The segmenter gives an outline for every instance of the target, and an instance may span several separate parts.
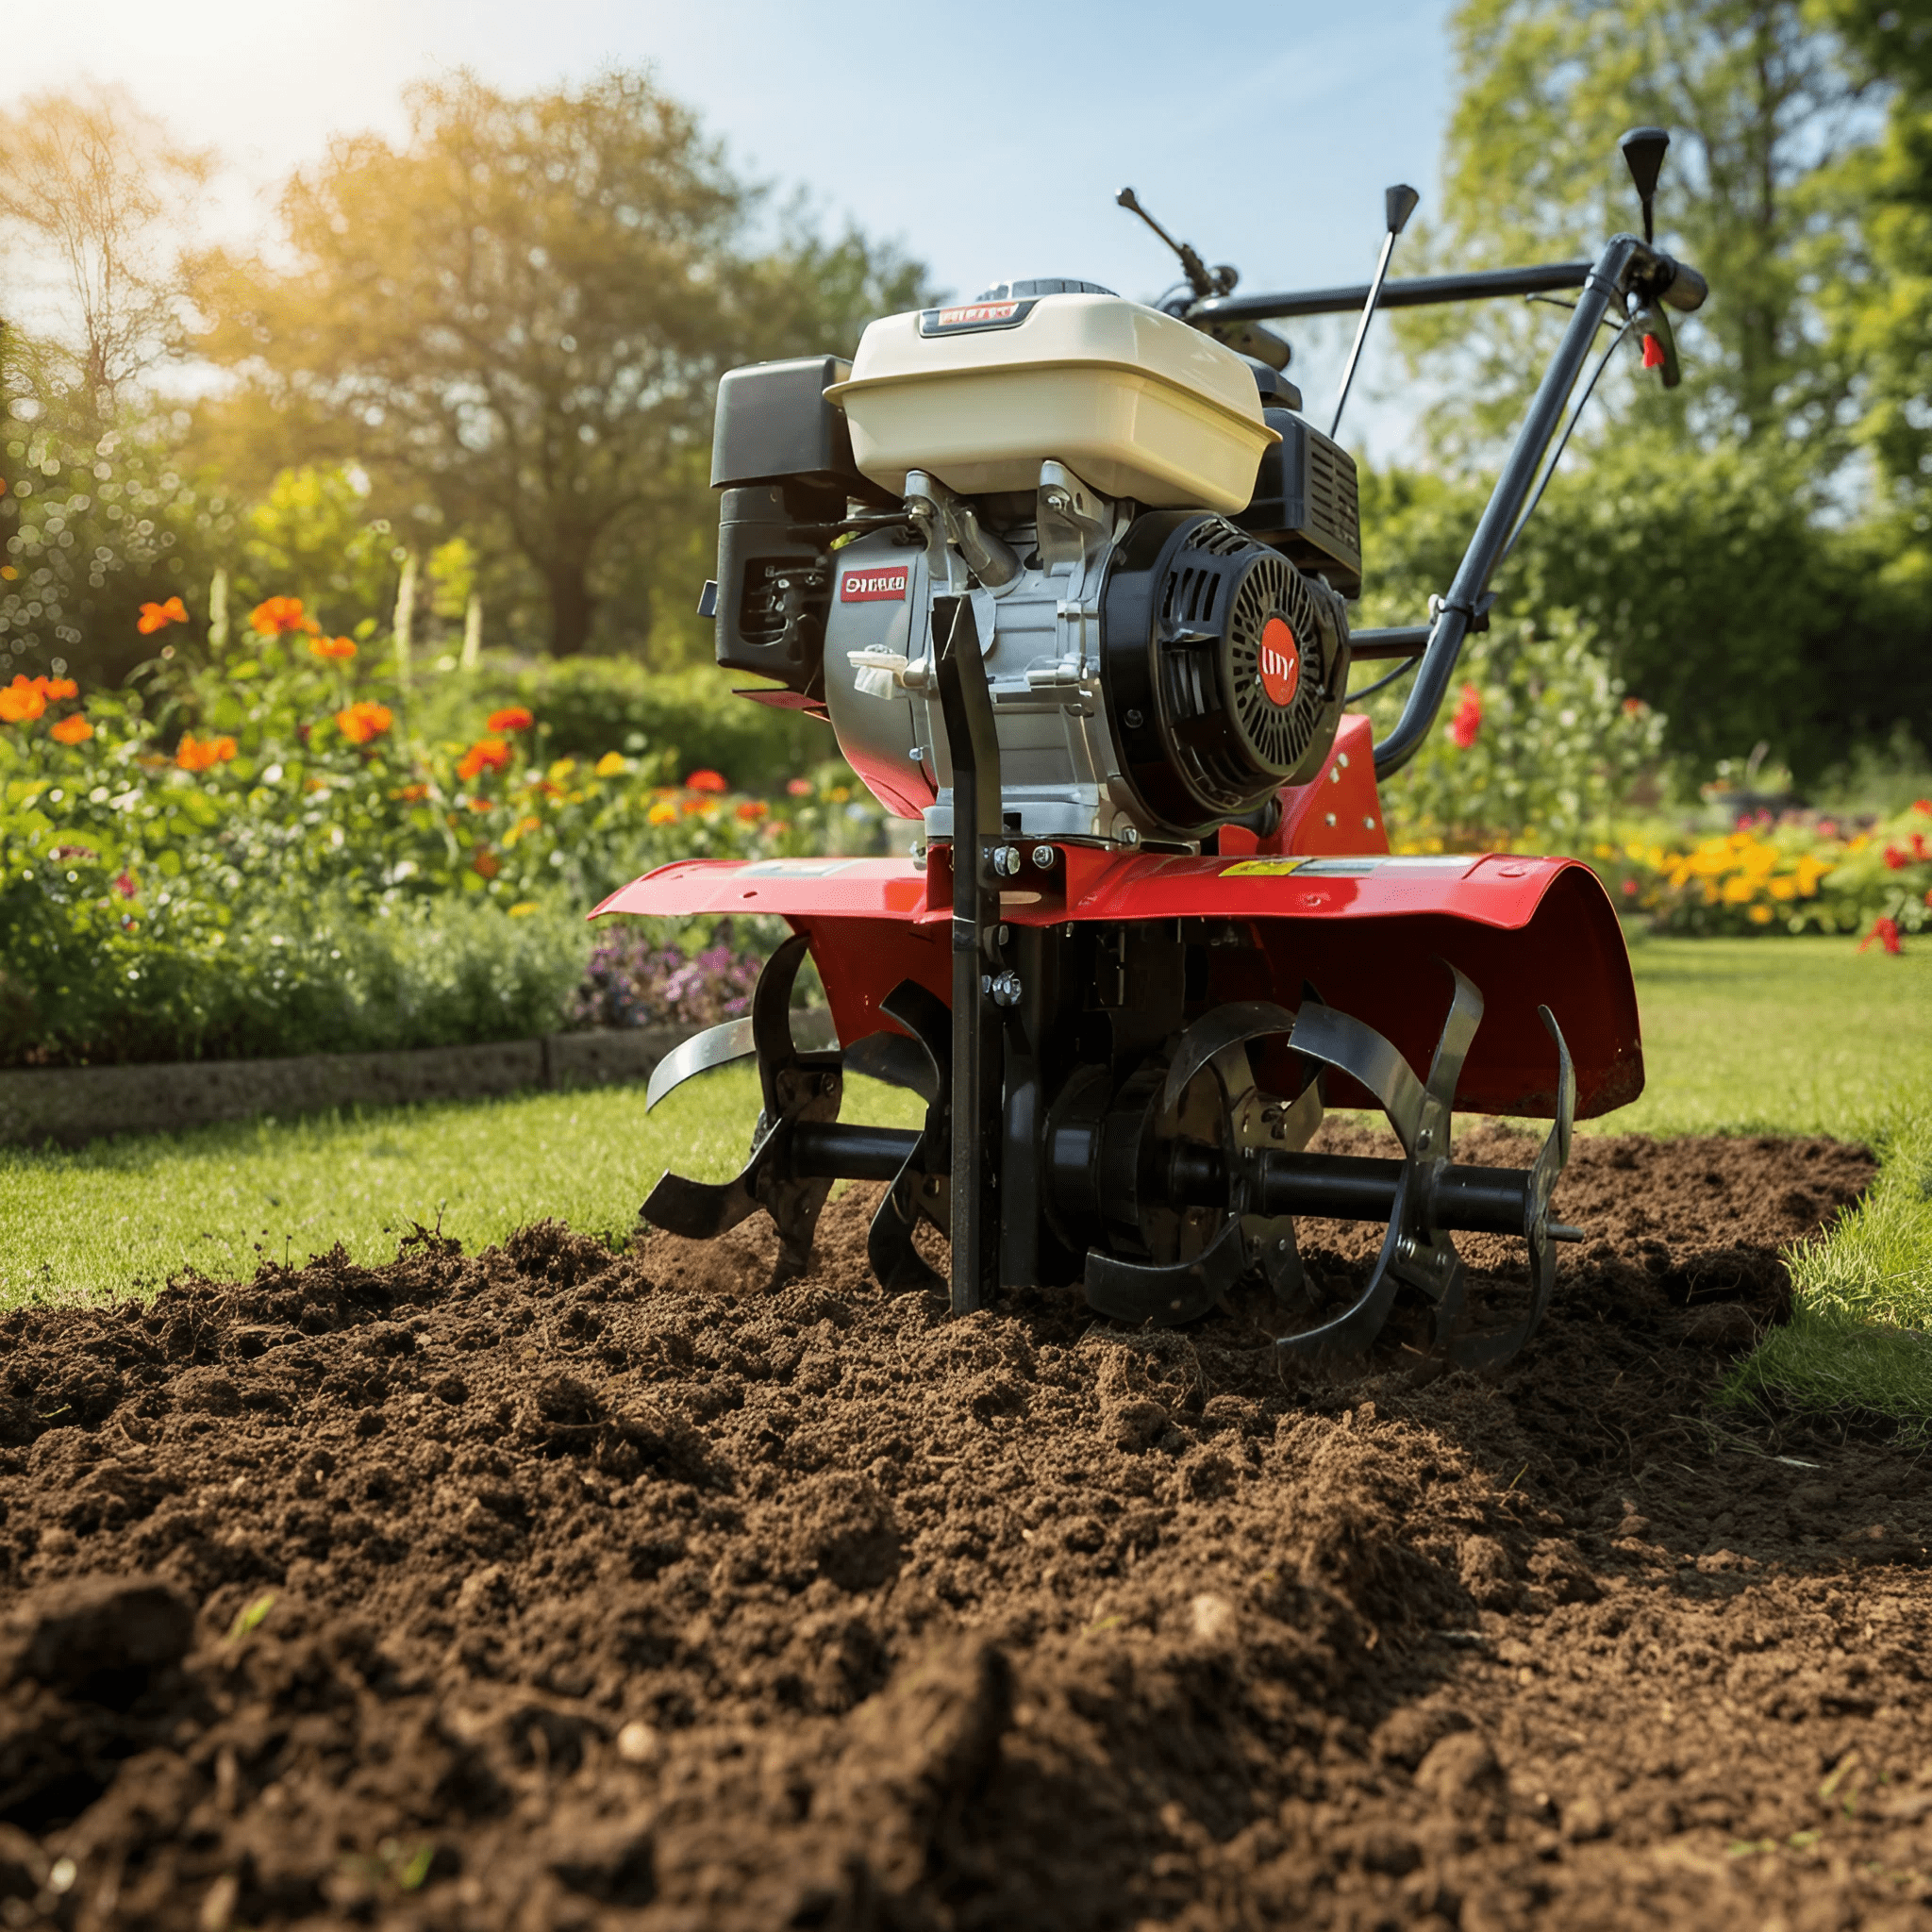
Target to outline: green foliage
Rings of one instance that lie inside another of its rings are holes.
[[[449,675],[425,690],[423,727],[430,736],[453,736],[463,714],[520,702],[535,713],[542,745],[549,756],[592,758],[613,750],[648,760],[659,780],[671,783],[700,768],[720,771],[736,789],[763,793],[781,791],[787,779],[839,758],[838,744],[827,724],[800,712],[759,705],[732,693],[739,677],[709,665],[674,672],[656,671],[631,658],[593,657],[517,662],[491,656],[473,680]]]
[[[595,761],[533,757],[524,713],[491,722],[474,692],[452,736],[434,740],[412,726],[403,692],[361,658],[318,658],[304,630],[264,636],[252,626],[221,664],[158,663],[143,691],[57,700],[42,715],[0,726],[0,1061],[164,1058],[513,1037],[557,1024],[589,952],[582,915],[615,888],[670,858],[877,849],[881,818],[831,771],[779,786],[779,805],[725,792],[722,778],[689,791],[657,783],[664,759],[608,752]],[[55,720],[85,719],[92,734],[78,744],[55,740]]]
[[[235,592],[245,606],[275,594],[295,594],[333,630],[350,631],[359,625],[387,624],[394,604],[400,557],[390,522],[369,514],[367,479],[346,465],[289,468],[277,473],[265,495],[247,511]]]
[[[217,478],[188,474],[178,451],[180,426],[169,416],[143,418],[130,408],[107,430],[52,382],[13,330],[0,330],[0,655],[9,673],[47,674],[56,664],[91,681],[118,681],[152,652],[133,622],[140,604],[179,595],[197,604],[208,580],[209,555],[234,540],[237,513]]]
[[[1706,451],[1630,440],[1570,456],[1496,583],[1506,615],[1572,610],[1600,641],[1613,676],[1669,720],[1663,744],[1684,773],[1699,774],[1766,741],[1805,784],[1819,779],[1860,742],[1880,743],[1898,729],[1932,741],[1932,606],[1886,565],[1887,532],[1877,525],[1833,526],[1807,512],[1806,483],[1784,450],[1724,445]],[[1364,541],[1374,621],[1414,622],[1431,592],[1445,590],[1488,493],[1485,484],[1396,471],[1363,474]]]
[[[1385,787],[1385,800],[1403,846],[1452,850],[1534,844],[1549,850],[1581,851],[1600,835],[1639,776],[1657,762],[1664,722],[1612,677],[1589,630],[1561,611],[1545,625],[1506,621],[1471,640],[1464,656],[1462,687],[1417,757]],[[1401,706],[1398,691],[1374,702],[1384,730]]]

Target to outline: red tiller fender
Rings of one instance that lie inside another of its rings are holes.
[[[1554,1112],[1556,1057],[1536,1008],[1551,1007],[1574,1058],[1579,1117],[1607,1113],[1635,1098],[1644,1084],[1638,1013],[1628,958],[1612,906],[1593,873],[1572,859],[1489,855],[1443,857],[1336,856],[1176,857],[1066,847],[1051,872],[1024,871],[1002,898],[1003,916],[1014,926],[1200,919],[1246,925],[1249,944],[1211,949],[1208,1002],[1269,998],[1292,1009],[1309,983],[1324,1000],[1381,1031],[1424,1076],[1448,1005],[1449,981],[1438,959],[1457,965],[1483,992],[1486,1008],[1458,1087],[1458,1109],[1549,1118]],[[878,1004],[906,977],[950,1000],[951,852],[937,845],[924,872],[900,858],[684,860],[659,868],[609,896],[591,915],[771,914],[807,934],[843,1041],[891,1026]],[[1330,1106],[1369,1106],[1369,1098],[1331,1074]]]

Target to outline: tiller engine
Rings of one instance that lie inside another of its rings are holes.
[[[748,1163],[727,1185],[664,1175],[643,1208],[651,1224],[703,1239],[762,1209],[777,1226],[781,1276],[806,1268],[816,1220],[835,1178],[885,1181],[868,1252],[887,1290],[935,1285],[912,1238],[922,1220],[949,1237],[952,1307],[969,1312],[1008,1288],[1079,1284],[1093,1308],[1125,1323],[1194,1319],[1247,1278],[1272,1290],[1284,1353],[1356,1357],[1382,1335],[1463,1366],[1503,1362],[1534,1333],[1555,1279],[1551,1199],[1575,1117],[1621,1107],[1643,1084],[1636,999],[1616,916],[1591,872],[1560,858],[1391,856],[1376,783],[1407,761],[1431,727],[1468,631],[1486,626],[1491,577],[1569,437],[1561,417],[1601,329],[1643,341],[1645,364],[1678,376],[1665,306],[1696,308],[1704,282],[1650,243],[1650,201],[1666,136],[1641,129],[1624,144],[1644,203],[1645,239],[1617,235],[1592,262],[1386,283],[1389,258],[1416,196],[1391,190],[1387,239],[1369,288],[1236,298],[1234,275],[1179,248],[1189,286],[1157,308],[1074,280],[1010,281],[970,301],[874,322],[850,363],[829,357],[736,369],[720,385],[712,483],[723,491],[718,580],[706,590],[722,665],[772,681],[745,695],[823,716],[873,795],[922,829],[907,858],[681,861],[614,893],[600,913],[777,915],[793,932],[765,967],[749,1017],[690,1040],[658,1069],[652,1100],[705,1068],[756,1053],[764,1100]],[[1358,311],[1350,376],[1375,307],[1574,289],[1573,316],[1458,572],[1424,626],[1350,634],[1362,569],[1353,459],[1305,418],[1272,317]],[[1374,1268],[1345,1306],[1324,1303],[1301,1269],[1297,1218],[1360,1218],[1387,1225]],[[1546,1118],[1554,1124],[1527,1171],[1458,1164],[1451,1141],[1455,1110]],[[1475,1307],[1454,1236],[1470,1230],[1523,1237],[1529,1283],[1508,1307]],[[916,1089],[927,1105],[917,1131],[840,1123],[842,1073],[852,1068]],[[1416,677],[1399,724],[1379,745],[1347,702],[1352,664],[1394,658]],[[1324,1107],[1380,1108],[1402,1150],[1388,1159],[1307,1152]],[[837,1039],[799,1041],[790,993],[808,950],[823,981]]]

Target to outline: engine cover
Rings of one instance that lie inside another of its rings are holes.
[[[1139,517],[1112,558],[1102,602],[1102,675],[1124,774],[1151,817],[1190,838],[1262,806],[1281,785],[1303,783],[1318,771],[1339,726],[1348,659],[1345,606],[1337,593],[1220,516],[1170,510]]]
[[[1003,817],[1011,837],[1190,848],[1223,824],[1266,807],[1277,788],[1313,775],[1338,729],[1348,662],[1346,608],[1340,594],[1223,517],[1202,510],[1146,510],[1104,497],[1058,462],[1045,462],[1037,493],[962,500],[933,491],[956,521],[921,544],[891,531],[865,536],[833,552],[824,641],[824,697],[841,749],[868,788],[894,813],[922,817],[929,839],[952,836],[951,773],[931,662],[932,600],[952,591],[971,596],[984,656],[1001,755]],[[987,541],[998,546],[1000,582],[987,583]],[[980,561],[969,570],[958,538]]]

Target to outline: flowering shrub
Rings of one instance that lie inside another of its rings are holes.
[[[727,921],[723,923],[707,946],[693,956],[676,945],[656,942],[635,926],[620,927],[594,946],[569,1011],[572,1024],[583,1026],[631,1027],[656,1024],[705,1026],[746,1015],[763,959],[763,948],[739,944]]]
[[[205,995],[170,992],[219,959],[225,974],[279,974],[322,919],[392,921],[389,934],[431,930],[456,899],[493,915],[500,935],[562,921],[576,972],[591,946],[581,915],[616,886],[668,858],[878,850],[882,814],[843,784],[811,778],[775,812],[765,801],[734,794],[721,773],[693,774],[694,786],[661,785],[653,761],[612,752],[593,760],[541,758],[535,717],[498,715],[470,742],[425,742],[410,728],[412,692],[360,656],[315,655],[310,642],[325,634],[295,598],[270,598],[252,614],[243,643],[216,665],[158,658],[138,690],[80,695],[70,680],[23,680],[0,689],[0,1063],[213,1052],[212,1041],[245,1038],[273,1052],[274,1025],[209,1019]],[[355,948],[324,949],[343,975]],[[688,985],[672,997],[680,1012],[698,997]]]
[[[1767,813],[1741,820],[1736,829],[1680,849],[1644,841],[1597,848],[1598,866],[1622,906],[1647,914],[1659,930],[1696,933],[1804,932],[1858,933],[1890,951],[1899,951],[1904,935],[1932,928],[1932,800],[1920,800],[1893,819],[1854,829],[1816,813],[1792,813],[1774,821]]]
[[[1426,851],[1536,848],[1556,851],[1584,849],[1606,835],[1613,813],[1660,756],[1664,720],[1613,679],[1588,629],[1559,612],[1544,627],[1524,622],[1502,623],[1470,640],[1463,661],[1470,679],[1410,765],[1388,786],[1386,804],[1406,849]],[[1369,706],[1380,735],[1391,727],[1407,686],[1399,684]]]

